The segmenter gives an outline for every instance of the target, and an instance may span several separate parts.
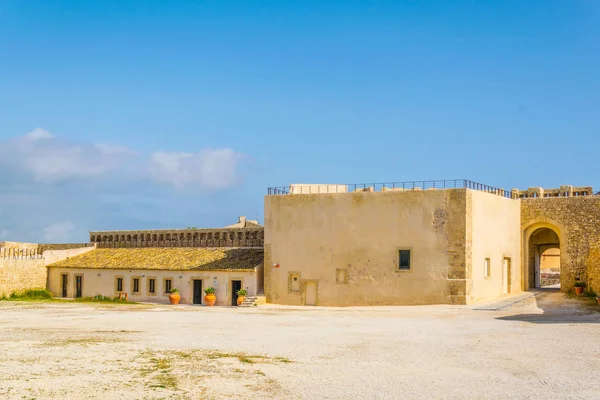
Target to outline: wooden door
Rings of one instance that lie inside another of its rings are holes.
[[[60,277],[62,277],[61,286],[61,297],[65,298],[67,297],[68,279],[68,275],[64,274]]]
[[[194,280],[193,283],[193,304],[202,304],[202,280]]]
[[[75,277],[76,283],[76,293],[75,297],[77,298],[81,298],[82,296],[82,282],[83,276],[79,275]]]

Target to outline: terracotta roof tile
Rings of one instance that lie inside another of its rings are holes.
[[[107,248],[101,248],[48,265],[48,267],[108,269],[135,269],[170,270],[239,271],[254,271],[255,267],[263,263],[263,249],[247,248],[119,248],[115,249]]]

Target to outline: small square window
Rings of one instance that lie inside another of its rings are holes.
[[[484,273],[486,278],[489,278],[491,275],[491,265],[490,258],[486,258],[485,260],[484,267]]]
[[[411,251],[409,250],[399,250],[399,270],[410,270],[411,268]]]

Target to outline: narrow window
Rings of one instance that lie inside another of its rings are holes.
[[[123,291],[123,278],[117,278],[117,291]]]
[[[148,284],[149,282],[149,290],[148,288],[149,293],[155,293],[155,279],[149,279]]]
[[[172,287],[172,280],[170,279],[165,279],[165,293],[169,293],[171,291]]]
[[[139,292],[139,278],[133,278],[133,288],[132,292],[135,293]]]
[[[399,250],[399,270],[410,270],[411,268],[411,251],[409,250]]]
[[[485,260],[484,267],[484,273],[486,278],[489,278],[491,275],[491,267],[490,258],[486,258]]]

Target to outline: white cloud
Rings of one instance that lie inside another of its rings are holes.
[[[172,185],[178,188],[189,187],[223,188],[233,185],[237,179],[237,168],[240,161],[244,156],[228,148],[220,149],[206,149],[197,153],[177,152],[156,152],[151,155],[149,171],[154,180]]]
[[[73,178],[96,177],[118,169],[135,156],[135,152],[125,147],[102,144],[77,144],[61,140],[43,129],[38,128],[23,136],[7,142],[0,147],[1,163],[12,169],[17,168],[33,175],[35,181],[51,183]]]
[[[189,152],[175,152],[155,151],[148,157],[140,157],[137,151],[117,144],[97,143],[77,143],[62,139],[40,128],[36,128],[32,132],[8,141],[0,142],[0,167],[5,167],[8,172],[7,176],[16,181],[16,174],[32,177],[35,182],[54,183],[80,178],[84,178],[98,187],[98,178],[106,177],[108,181],[125,183],[138,179],[149,178],[156,182],[169,185],[179,189],[221,189],[232,186],[239,181],[239,162],[246,157],[229,148],[205,149],[195,153]]]
[[[43,234],[42,238],[45,243],[66,243],[71,241],[71,237],[75,227],[71,222],[60,222],[48,226],[43,229]]]

